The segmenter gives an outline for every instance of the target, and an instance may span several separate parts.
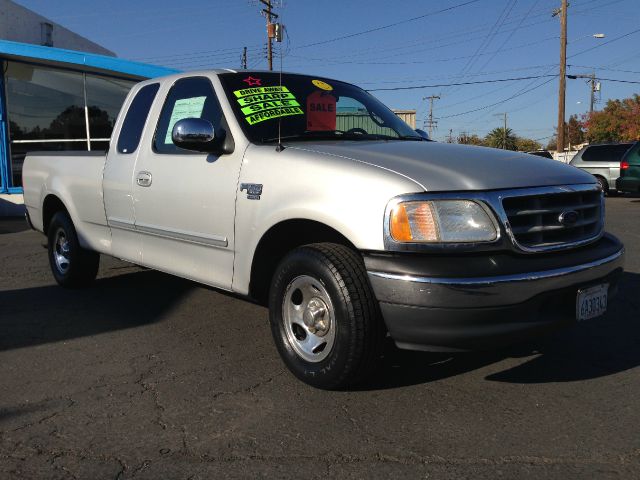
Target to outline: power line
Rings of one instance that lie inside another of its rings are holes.
[[[571,64],[566,65],[569,67],[583,68],[591,70],[600,70],[609,71],[620,72],[625,73],[640,74],[640,71],[625,70],[623,69],[608,68],[603,66],[590,66]]]
[[[389,24],[342,36],[326,40],[316,42],[296,47],[298,49],[330,43],[367,34],[383,30],[431,16],[432,16],[459,8],[479,2],[481,0],[469,0],[469,1],[451,6],[437,11],[431,12],[421,15]]]
[[[237,47],[233,47],[231,48],[219,49],[185,53],[181,54],[173,54],[145,57],[134,58],[133,60],[144,61],[160,61],[169,59],[173,58],[186,59],[192,57],[200,58],[201,55],[207,56],[214,56],[224,54],[228,52],[237,52]],[[248,45],[248,48],[257,48],[262,46],[262,44],[255,44],[251,45]]]
[[[523,95],[527,93],[543,86],[549,83],[557,77],[557,75],[552,75],[548,80],[536,86],[526,90],[520,92],[500,101],[496,102],[492,104],[481,107],[476,108],[468,111],[458,113],[440,117],[438,118],[442,119],[451,118],[456,117],[483,110],[506,102]]]
[[[611,79],[607,78],[597,77],[597,80],[600,80],[614,82],[623,83],[636,84],[640,84],[640,81],[623,80],[619,79]]]
[[[329,65],[337,65],[342,64],[355,65],[401,65],[424,64],[430,64],[434,62],[449,62],[464,59],[468,59],[476,56],[475,55],[469,55],[456,57],[440,58],[428,60],[414,61],[389,62],[371,61],[333,61],[321,58],[316,58],[304,56],[291,55],[291,57],[324,62]],[[516,50],[532,46],[539,46],[541,42],[558,39],[557,35],[538,40],[537,41],[518,45],[502,50],[502,52]],[[486,52],[478,54],[478,56],[490,55],[496,52]],[[460,76],[466,76],[471,74],[459,73]]]
[[[478,57],[485,48],[489,46],[496,34],[499,30],[515,5],[517,0],[509,0],[500,14],[498,18],[484,39],[479,45],[475,53],[471,56],[459,73],[466,73],[471,70]]]
[[[527,12],[521,19],[519,23],[515,28],[511,30],[510,34],[505,38],[503,42],[493,56],[487,60],[479,70],[482,71],[495,57],[508,43],[511,39],[515,33],[515,32],[519,30],[521,26],[525,19],[529,17],[535,8],[541,0],[536,0],[531,7]]]
[[[369,92],[378,91],[388,91],[407,90],[427,88],[447,87],[456,86],[480,84],[503,82],[536,79],[547,77],[558,77],[554,74],[549,75],[543,75],[520,77],[501,79],[496,79],[464,82],[440,84],[434,84],[413,86],[401,87],[388,87],[384,88],[368,89]]]
[[[591,51],[622,39],[637,33],[640,32],[640,28],[633,31],[627,33],[620,36],[607,41],[603,42],[579,52],[568,56],[567,58],[572,58],[576,56],[581,55],[587,52]]]
[[[399,78],[395,80],[368,81],[359,81],[353,80],[357,85],[390,84],[406,83],[409,81],[425,81],[441,79],[448,79],[461,78],[467,76],[472,77],[492,75],[522,71],[527,70],[537,70],[553,66],[557,67],[557,64],[549,64],[547,65],[535,65],[527,67],[523,67],[501,70],[497,70],[486,72],[473,73],[466,75],[462,74],[444,75],[445,74],[429,76],[420,78],[411,77]],[[586,67],[590,69],[595,67]]]

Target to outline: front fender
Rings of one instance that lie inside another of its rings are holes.
[[[363,250],[384,250],[383,221],[386,205],[391,198],[401,194],[423,191],[421,187],[410,179],[381,168],[336,157],[324,156],[291,148],[278,153],[272,148],[252,145],[247,151],[241,172],[240,184],[247,183],[261,184],[263,188],[259,199],[250,198],[246,191],[238,191],[236,203],[236,252],[234,266],[233,290],[244,294],[248,293],[253,258],[260,240],[269,229],[281,222],[296,219],[310,220],[326,225],[345,237],[357,248]]]

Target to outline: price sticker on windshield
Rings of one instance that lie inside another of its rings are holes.
[[[307,97],[307,131],[334,131],[336,128],[336,121],[337,117],[336,110],[336,98],[327,91],[315,91]]]

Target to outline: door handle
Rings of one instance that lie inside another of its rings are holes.
[[[146,171],[140,171],[137,175],[136,181],[139,186],[143,187],[147,187],[151,186],[152,182],[152,175],[150,172]]]

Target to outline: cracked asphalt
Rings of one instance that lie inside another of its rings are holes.
[[[453,356],[387,350],[383,367],[372,384],[355,392],[323,392],[302,384],[286,371],[272,344],[266,309],[194,283],[103,257],[98,282],[90,289],[69,292],[56,286],[48,268],[43,236],[25,228],[21,220],[0,219],[0,479],[196,479],[264,477],[274,478],[621,478],[640,478],[640,204],[640,197],[607,198],[608,229],[622,238],[627,247],[626,270],[618,296],[605,316],[529,344],[499,352]]]

